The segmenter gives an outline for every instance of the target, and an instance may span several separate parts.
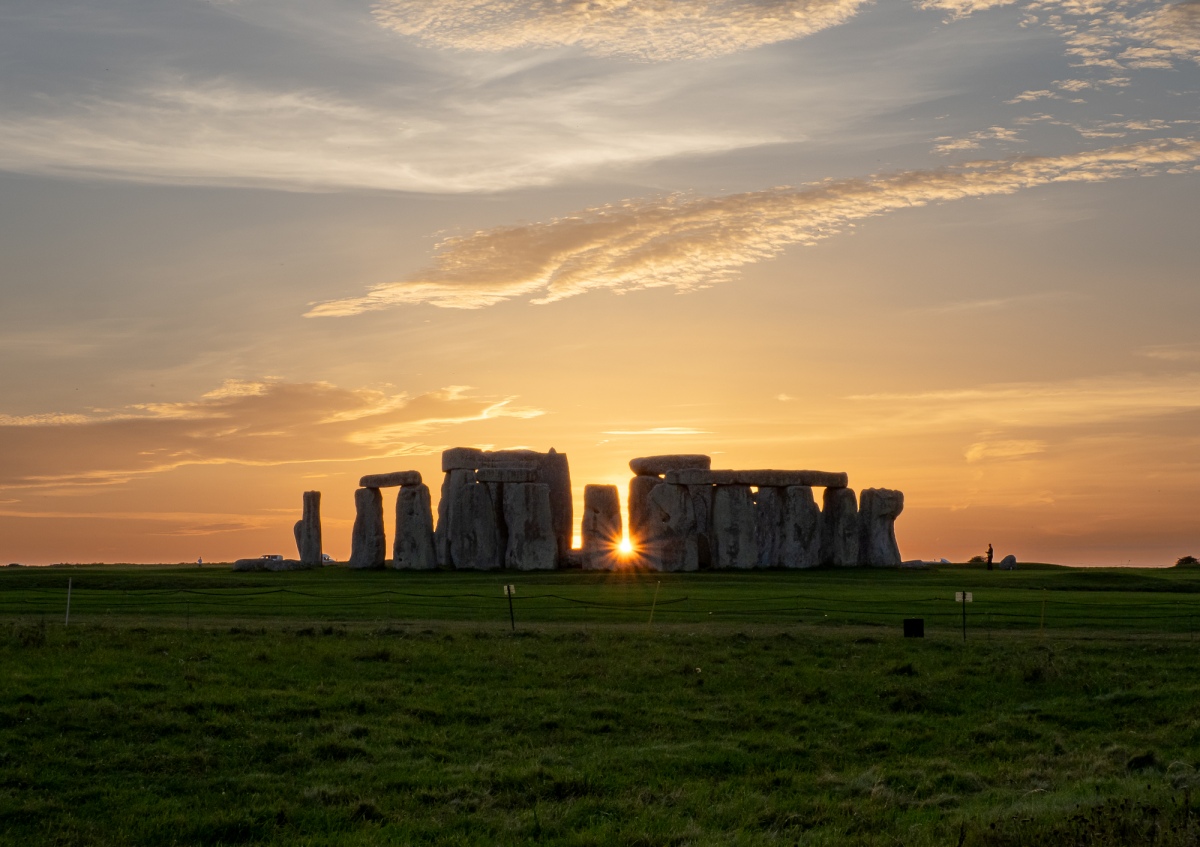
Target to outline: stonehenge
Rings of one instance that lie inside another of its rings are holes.
[[[399,569],[548,570],[577,567],[589,570],[646,569],[667,572],[727,569],[899,566],[901,562],[894,524],[904,507],[903,493],[892,489],[866,488],[857,497],[845,473],[812,470],[712,469],[710,456],[694,454],[656,455],[631,459],[627,506],[630,553],[622,552],[622,513],[616,485],[585,485],[578,556],[571,552],[573,510],[570,472],[566,454],[522,449],[490,451],[455,446],[442,452],[443,477],[435,524],[430,490],[416,470],[363,475],[355,492],[356,511],[348,566],[354,569],[391,567]],[[285,566],[313,567],[322,564],[320,492],[304,492],[304,514],[293,528],[300,559]],[[381,488],[398,487],[393,548],[388,562]],[[242,569],[263,569],[269,566],[260,560],[243,560]],[[823,488],[819,506],[813,488]]]
[[[402,485],[397,495],[395,540],[393,550],[393,564],[395,568],[421,570],[437,568],[437,559],[434,541],[430,491],[425,484]]]
[[[379,488],[359,488],[355,492],[356,517],[353,527],[351,553],[348,563],[351,568],[359,569],[378,568],[383,567],[386,553],[386,546],[384,529],[382,496]]]
[[[300,562],[307,567],[319,567],[322,563],[322,542],[320,512],[320,499],[321,495],[319,491],[308,491],[303,493],[303,518],[294,525],[294,531]]]
[[[582,567],[586,570],[615,570],[619,565],[618,549],[622,539],[622,521],[617,485],[585,485],[583,515],[581,525],[581,549]]]
[[[859,564],[870,566],[899,566],[901,559],[894,529],[895,520],[903,510],[904,500],[902,492],[888,489],[871,489],[862,490],[859,506],[859,537],[858,548]]]

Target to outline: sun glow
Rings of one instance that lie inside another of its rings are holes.
[[[626,556],[632,552],[633,548],[631,541],[627,539],[622,539],[618,546],[619,553]]]

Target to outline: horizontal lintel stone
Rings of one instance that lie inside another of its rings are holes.
[[[629,465],[634,474],[655,476],[664,474],[671,471],[692,469],[707,470],[711,467],[711,459],[708,455],[694,454],[668,454],[635,458],[630,461]]]
[[[384,488],[411,485],[417,485],[422,483],[421,473],[417,471],[399,471],[390,473],[367,475],[360,478],[359,486],[365,488]]]
[[[531,467],[502,467],[487,467],[478,469],[475,474],[476,481],[482,483],[529,483],[536,482],[537,470]]]
[[[801,486],[836,488],[845,488],[848,484],[848,475],[844,473],[804,470],[783,470],[763,469],[759,470],[678,470],[667,472],[665,481],[670,484],[699,485],[743,485],[759,487],[778,487]]]

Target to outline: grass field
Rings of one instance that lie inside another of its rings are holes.
[[[206,569],[86,568],[0,571],[0,844],[557,844],[572,845],[745,844],[1195,844],[1200,842],[1200,691],[1191,613],[1200,607],[1200,576],[1190,571],[964,570],[663,575],[346,573],[240,574]],[[953,591],[973,591],[965,643]],[[899,620],[924,616],[927,638],[902,639]],[[514,633],[500,585],[517,584]],[[72,622],[64,627],[66,579],[72,581]]]

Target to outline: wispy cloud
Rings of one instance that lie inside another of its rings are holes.
[[[442,448],[421,441],[420,437],[469,423],[504,418],[524,419],[541,415],[541,410],[518,406],[513,398],[475,397],[460,388],[410,397],[369,389],[345,389],[326,383],[287,383],[279,381],[231,381],[196,400],[135,405],[77,415],[0,416],[0,489],[36,489],[78,493],[91,487],[118,484],[190,465],[234,464],[266,466],[424,455]]]
[[[855,221],[903,209],[952,200],[1008,194],[1051,183],[1103,181],[1121,177],[1195,168],[1200,158],[1200,140],[1168,139],[1056,156],[977,161],[934,170],[911,171],[860,179],[833,180],[808,186],[702,198],[675,195],[595,208],[547,222],[485,230],[439,243],[433,265],[409,279],[377,285],[362,296],[315,304],[306,314],[311,317],[344,316],[422,302],[445,308],[480,308],[516,297],[533,296],[533,303],[548,303],[603,288],[619,292],[655,287],[692,290],[727,280],[742,266],[770,258],[791,244],[812,244],[836,234]]]
[[[965,458],[968,463],[975,463],[990,460],[1006,460],[1019,459],[1045,452],[1047,446],[1046,442],[1038,440],[999,440],[978,442],[971,445],[965,452]]]
[[[620,436],[689,436],[710,434],[708,431],[690,427],[675,427],[665,426],[640,429],[606,431],[602,434]]]
[[[1200,360],[1200,342],[1184,343],[1146,346],[1136,351],[1137,355],[1148,358],[1166,361],[1195,361]]]
[[[634,79],[563,89],[550,86],[498,96],[464,85],[433,100],[416,98],[402,87],[359,101],[330,91],[274,89],[240,80],[219,78],[198,80],[167,79],[138,88],[36,99],[36,108],[8,107],[0,124],[0,170],[58,176],[114,179],[154,184],[211,185],[317,191],[348,188],[439,193],[484,192],[555,183],[606,168],[650,162],[679,155],[709,154],[778,141],[775,135],[740,129],[707,130],[670,120],[644,121],[633,131],[617,104],[648,94],[628,90]]]
[[[1072,426],[1133,420],[1200,410],[1200,372],[1169,376],[1119,375],[1076,380],[999,384],[959,390],[854,395],[848,398],[853,403],[869,405],[873,409],[887,410],[889,426],[931,429],[964,427],[974,425],[995,428]]]
[[[563,2],[559,0],[381,0],[375,4],[375,17],[380,25],[402,35],[415,37],[436,46],[475,51],[498,51],[529,47],[574,46],[593,54],[653,60],[665,60],[719,56],[767,44],[799,38],[845,22],[870,0],[607,0],[599,2]]]

